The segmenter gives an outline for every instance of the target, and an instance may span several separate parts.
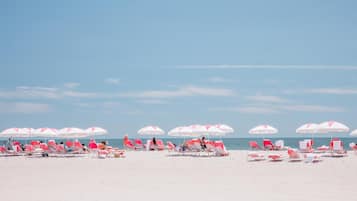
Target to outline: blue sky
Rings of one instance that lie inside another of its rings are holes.
[[[236,129],[235,137],[246,137],[248,130],[258,124],[267,123],[280,129],[279,136],[296,136],[294,130],[304,122],[320,122],[332,119],[346,123],[352,129],[357,128],[357,123],[355,119],[357,94],[357,18],[355,1],[204,1],[37,1],[0,1],[1,40],[0,53],[1,78],[0,83],[0,128],[17,127],[53,127],[58,128],[74,126],[84,128],[95,125],[107,128],[113,137],[119,137],[127,133],[134,136],[139,128],[149,124],[159,125],[165,130],[181,125],[200,123],[227,123]]]

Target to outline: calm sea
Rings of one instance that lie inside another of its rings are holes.
[[[250,149],[249,145],[248,144],[249,141],[257,141],[261,146],[262,142],[262,138],[222,138],[223,141],[225,145],[228,150],[246,150]],[[308,138],[269,138],[274,142],[281,139],[284,140],[285,146],[288,146],[297,148],[298,146],[298,142],[301,140],[306,139]],[[110,142],[109,143],[109,145],[115,147],[123,148],[122,144],[123,140],[118,138],[105,138],[101,139],[96,139],[97,142],[104,141]],[[328,145],[331,138],[314,138],[314,143],[315,141],[314,147],[317,147],[323,145]],[[159,138],[162,139],[166,145],[166,141],[170,141],[178,145],[182,143],[184,139],[182,138]],[[357,143],[357,138],[340,138],[344,143],[346,149],[349,148],[349,143],[353,142]],[[80,139],[81,142],[87,144],[89,140],[90,139]],[[6,142],[6,139],[2,139],[1,141],[0,139],[0,145]],[[23,143],[28,142],[28,140],[17,140]],[[59,142],[64,140],[63,139],[58,139],[55,141]],[[147,139],[142,139],[145,144],[146,140]],[[219,139],[213,139],[215,138],[209,140],[221,140]]]

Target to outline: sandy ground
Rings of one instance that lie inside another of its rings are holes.
[[[90,201],[123,200],[153,200],[158,201],[193,200],[197,201],[240,200],[265,200],[284,201],[304,200],[325,201],[332,200],[357,201],[357,155],[351,152],[348,157],[340,158],[323,158],[323,162],[315,164],[300,162],[291,163],[286,160],[282,162],[246,162],[246,151],[230,151],[230,157],[207,157],[173,156],[166,152],[126,152],[126,158],[118,159],[68,158],[46,158],[0,157],[0,190],[1,200],[22,201],[38,201],[42,200],[55,201],[82,200]]]

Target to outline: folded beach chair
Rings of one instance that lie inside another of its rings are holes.
[[[308,163],[314,163],[322,161],[321,157],[320,156],[320,155],[313,153],[306,153],[304,156],[305,162]]]
[[[268,157],[269,161],[278,162],[279,161],[283,161],[283,156],[281,154],[277,153],[272,153],[268,154]]]
[[[271,140],[267,139],[264,139],[263,142],[263,148],[266,150],[273,150],[274,148],[274,146]]]
[[[228,156],[229,154],[229,153],[226,149],[225,145],[224,145],[223,141],[216,141],[214,142],[215,146],[215,150],[216,156]]]
[[[304,141],[299,141],[299,151],[305,153],[309,153],[313,152],[311,141],[312,140],[302,140]]]
[[[303,155],[299,153],[296,149],[293,149],[289,148],[287,152],[288,152],[289,160],[290,162],[294,162],[301,161],[304,159]]]
[[[247,156],[247,160],[250,161],[260,161],[265,160],[265,156],[264,154],[257,151],[251,151],[253,152],[248,152]]]
[[[340,157],[347,156],[347,153],[345,149],[344,150],[343,142],[340,140],[332,140],[331,143],[332,147],[331,148],[331,156],[336,157]]]
[[[251,149],[256,150],[260,150],[261,148],[257,142],[255,141],[249,141],[249,145]]]
[[[143,143],[141,139],[135,139],[134,144],[135,144],[134,148],[140,150],[141,149],[145,149],[145,145]]]
[[[330,149],[328,146],[324,145],[317,147],[315,151],[313,152],[318,153],[325,153],[329,151]]]

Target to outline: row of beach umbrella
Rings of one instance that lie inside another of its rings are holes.
[[[0,133],[0,137],[5,137],[26,138],[36,137],[41,138],[79,138],[92,136],[103,135],[107,134],[107,130],[104,129],[100,127],[91,127],[86,129],[82,129],[74,127],[67,127],[69,128],[65,128],[58,130],[54,128],[40,128],[36,129],[32,128],[12,128],[6,129]]]
[[[0,133],[0,137],[17,137],[22,138],[37,137],[52,138],[50,137],[59,138],[77,138],[101,135],[108,134],[107,130],[100,127],[91,127],[84,130],[76,127],[70,127],[58,130],[53,128],[40,128],[36,129],[30,128],[12,128],[6,129]],[[196,124],[188,126],[181,126],[174,128],[168,132],[168,136],[185,137],[197,137],[205,135],[206,136],[223,136],[234,132],[234,129],[230,126],[226,124],[209,124],[207,125]],[[350,129],[344,124],[336,121],[327,121],[319,124],[313,123],[308,123],[303,125],[296,129],[296,133],[304,134],[327,133],[344,133],[349,132]],[[270,125],[259,125],[249,130],[249,134],[258,135],[274,134],[278,133],[279,130]],[[138,135],[164,135],[165,131],[157,126],[146,126],[138,131]],[[357,129],[350,134],[357,136]]]

